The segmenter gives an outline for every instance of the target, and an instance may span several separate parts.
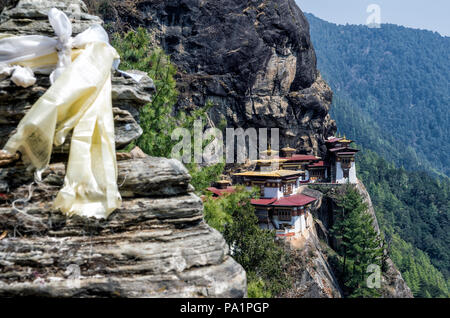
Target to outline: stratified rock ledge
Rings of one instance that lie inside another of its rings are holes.
[[[11,199],[0,204],[0,228],[8,233],[0,242],[0,297],[33,295],[59,297],[115,297],[244,297],[246,293],[246,277],[244,269],[228,256],[229,249],[221,234],[203,222],[203,206],[200,198],[190,192],[189,176],[181,163],[169,159],[148,157],[119,162],[119,177],[128,175],[121,187],[135,190],[132,197],[125,198],[121,209],[116,211],[106,220],[88,219],[76,216],[67,218],[51,207],[52,199],[60,188],[57,184],[62,181],[61,174],[65,170],[62,163],[50,167],[46,174],[45,183],[34,189],[30,201],[23,206],[24,213],[11,208],[11,200],[26,197],[29,189],[27,185],[23,185],[9,192]],[[2,173],[14,167],[0,169]]]
[[[229,256],[229,248],[220,233],[210,227],[203,221],[203,202],[192,192],[191,179],[185,167],[177,160],[120,153],[118,165],[118,184],[123,200],[122,207],[109,216],[107,220],[89,219],[76,216],[68,218],[52,207],[53,200],[63,185],[70,142],[70,137],[64,145],[54,149],[51,164],[43,174],[43,183],[31,186],[34,176],[19,161],[0,168],[0,297],[27,296],[62,297],[246,297],[246,274],[242,267]],[[75,35],[95,23],[103,23],[99,18],[88,14],[83,1],[50,0],[44,1],[20,0],[15,8],[4,10],[0,16],[0,33],[54,35],[47,18],[48,9],[55,7],[64,10],[72,22]],[[139,83],[116,74],[112,79],[112,96],[115,125],[116,148],[121,149],[143,134],[139,122],[140,109],[150,102],[156,86],[146,74]],[[26,89],[15,86],[9,79],[0,78],[0,150],[4,145],[21,119],[50,85],[47,76],[38,75],[36,84]]]

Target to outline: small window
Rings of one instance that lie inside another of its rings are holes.
[[[291,221],[291,210],[279,210],[278,213],[278,217],[280,221]]]
[[[283,193],[284,195],[288,195],[292,194],[293,190],[293,184],[291,183],[287,184],[284,184],[283,187]]]

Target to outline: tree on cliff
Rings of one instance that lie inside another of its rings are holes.
[[[140,109],[140,124],[143,130],[142,136],[138,139],[137,144],[146,154],[157,157],[170,157],[172,149],[178,141],[172,139],[172,132],[177,128],[185,128],[189,130],[194,139],[193,129],[195,120],[201,120],[206,124],[206,111],[213,106],[209,101],[204,107],[188,113],[181,111],[174,114],[173,109],[178,97],[178,91],[176,87],[175,75],[177,71],[175,65],[171,63],[170,58],[162,49],[153,45],[150,38],[150,34],[143,28],[139,28],[135,31],[129,31],[125,33],[114,33],[112,37],[112,43],[121,57],[121,68],[145,71],[154,82],[156,90],[151,103]],[[192,178],[191,183],[200,194],[211,182],[216,181],[223,170],[224,164],[220,163],[215,165],[201,167],[194,162],[186,164]],[[131,149],[136,145],[132,142],[127,149]],[[206,140],[203,147],[210,142]]]
[[[252,298],[263,297],[274,297],[279,294],[287,288],[291,286],[291,281],[287,274],[286,270],[290,261],[288,252],[281,246],[274,241],[274,231],[264,230],[258,226],[258,221],[253,207],[250,202],[253,194],[247,191],[242,187],[238,187],[234,193],[217,198],[207,198],[204,203],[205,209],[205,220],[212,226],[222,232],[225,239],[230,247],[232,256],[247,271],[248,287],[248,296]]]
[[[152,103],[141,110],[141,120],[140,124],[143,129],[143,133],[137,144],[144,152],[152,156],[169,157],[173,142],[170,137],[170,133],[177,127],[176,117],[171,116],[173,106],[176,102],[178,97],[174,76],[176,72],[176,68],[171,64],[168,56],[159,48],[154,48],[151,43],[149,35],[145,29],[140,28],[136,31],[130,31],[124,34],[115,33],[112,37],[112,43],[121,57],[121,68],[126,69],[135,69],[147,72],[154,82],[156,90],[156,94],[152,98]]]
[[[352,187],[348,186],[344,195],[340,196],[338,205],[339,209],[332,231],[338,242],[338,252],[341,257],[342,274],[341,279],[345,287],[346,291],[350,297],[374,297],[379,296],[379,292],[374,288],[369,288],[366,281],[368,277],[367,270],[370,264],[375,264],[381,267],[383,252],[381,245],[381,240],[373,225],[373,217],[366,212],[368,207],[359,193]]]

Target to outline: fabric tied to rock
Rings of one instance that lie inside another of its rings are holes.
[[[35,80],[33,72],[49,74],[52,85],[46,92],[32,107],[18,125],[16,133],[10,138],[3,149],[10,153],[20,152],[25,164],[36,170],[36,178],[40,180],[40,175],[47,167],[50,161],[53,145],[58,146],[63,144],[72,131],[70,150],[64,185],[54,201],[54,206],[70,217],[74,214],[87,217],[105,218],[122,204],[117,184],[117,167],[115,149],[114,125],[111,96],[111,71],[113,63],[120,58],[114,48],[108,44],[108,36],[100,25],[93,26],[73,39],[70,21],[64,13],[53,8],[49,12],[49,20],[57,35],[56,39],[40,36],[18,36],[0,35],[0,74],[13,76],[19,71],[16,81],[26,87]]]

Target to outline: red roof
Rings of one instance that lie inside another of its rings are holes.
[[[324,161],[319,161],[319,162],[311,164],[312,165],[308,165],[308,167],[312,168],[317,167],[326,167]]]
[[[275,200],[276,202],[276,198],[272,198],[268,199],[253,199],[251,200],[251,204],[256,205],[269,205],[273,203]]]
[[[342,139],[343,138],[339,138],[335,137],[334,138],[326,140],[325,142],[328,143],[333,143],[338,141]]]
[[[348,147],[336,147],[338,148],[333,148],[328,151],[333,152],[341,151],[345,150],[351,152],[357,152],[360,150]]]
[[[287,197],[285,197],[281,198],[272,204],[274,206],[303,206],[308,204],[317,200],[317,199],[312,197],[301,194],[297,194]]]
[[[231,186],[230,186],[225,189],[219,189],[215,187],[208,187],[207,190],[219,196],[224,195],[222,194],[226,194],[233,193],[235,190],[235,188]]]
[[[276,198],[264,199],[253,199],[251,200],[251,204],[256,205],[262,205],[269,206],[267,205],[278,206],[303,206],[312,202],[316,201],[316,199],[302,194],[298,194],[287,197],[284,197],[277,200]]]

